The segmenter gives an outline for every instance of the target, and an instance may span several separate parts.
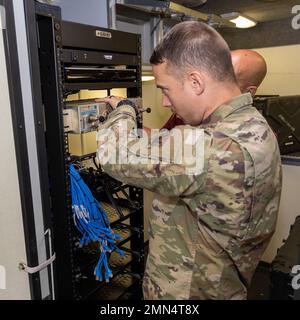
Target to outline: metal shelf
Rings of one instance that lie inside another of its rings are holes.
[[[140,86],[139,82],[108,82],[100,83],[102,82],[99,82],[95,83],[64,83],[64,91],[72,91],[88,89],[91,90],[106,90],[116,88],[137,88]]]
[[[126,256],[122,257],[116,252],[113,252],[109,259],[109,263],[113,276],[110,280],[110,282],[106,284],[105,280],[99,281],[96,280],[94,274],[94,265],[91,265],[81,272],[80,278],[79,276],[78,281],[78,286],[80,289],[81,295],[83,299],[87,299],[91,296],[97,291],[107,286],[111,283],[113,283],[115,278],[127,269],[136,259],[130,253],[124,252]]]
[[[100,254],[99,243],[97,242],[93,242],[86,246],[80,247],[77,248],[75,252],[75,258],[79,265],[81,269],[84,269],[94,264],[98,261]],[[116,243],[118,247],[122,246],[131,240],[131,239],[137,232],[131,230],[125,229],[121,230],[119,229],[115,229],[116,233],[120,235],[121,237]],[[109,262],[111,265],[111,259],[113,259],[112,257]]]
[[[127,300],[134,297],[135,301],[137,298],[136,293],[137,293],[140,280],[136,277],[129,273],[122,273],[117,276],[109,283],[100,288],[93,294],[88,298],[91,300]]]

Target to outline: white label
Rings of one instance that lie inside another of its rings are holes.
[[[104,55],[104,58],[107,60],[112,60],[113,58],[113,56],[111,55]]]
[[[96,36],[98,37],[111,39],[112,38],[112,34],[109,32],[104,31],[96,30]]]

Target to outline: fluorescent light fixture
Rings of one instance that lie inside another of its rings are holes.
[[[154,76],[149,75],[146,75],[142,76],[142,82],[149,81],[151,81],[155,79]]]
[[[230,20],[231,22],[235,23],[237,28],[250,28],[255,26],[256,24],[257,23],[245,17],[241,16],[238,17],[234,19]]]
[[[250,28],[256,26],[257,22],[237,12],[233,12],[229,13],[223,14],[220,16],[225,19],[229,20],[234,23],[235,23],[237,28]]]

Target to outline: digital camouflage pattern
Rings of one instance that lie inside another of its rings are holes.
[[[247,290],[256,267],[275,229],[281,190],[281,164],[279,150],[275,136],[264,118],[252,105],[252,98],[250,94],[244,94],[221,106],[198,127],[205,131],[204,166],[201,171],[189,176],[185,175],[183,166],[165,165],[114,165],[104,164],[103,169],[112,176],[120,180],[157,193],[152,205],[149,232],[149,252],[143,285],[144,299],[246,299]],[[106,122],[101,127],[119,127],[126,122],[135,127],[135,115],[133,109],[125,106],[114,111]],[[101,150],[103,143],[100,135],[98,145]]]

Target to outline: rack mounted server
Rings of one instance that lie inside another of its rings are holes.
[[[84,167],[84,161],[95,156],[92,148],[85,150],[84,135],[91,133],[96,142],[95,127],[88,128],[88,120],[81,122],[88,132],[71,133],[63,118],[65,111],[70,112],[70,104],[66,101],[69,95],[84,89],[95,90],[106,90],[108,96],[112,88],[126,88],[128,98],[141,98],[141,59],[140,36],[112,30],[105,30],[90,26],[61,21],[53,16],[37,15],[37,19],[40,47],[40,55],[41,79],[47,131],[46,135],[49,160],[49,175],[52,186],[51,194],[53,215],[54,245],[56,253],[56,268],[58,297],[78,299],[113,299],[128,298],[133,291],[135,299],[142,294],[140,290],[144,265],[143,240],[143,201],[142,190],[128,186],[124,186],[107,176],[98,167],[82,169],[82,174],[94,195],[103,205],[106,210],[113,230],[122,236],[118,246],[126,253],[124,258],[114,251],[108,260],[113,272],[114,278],[108,283],[96,281],[93,272],[94,267],[99,257],[99,248],[90,245],[83,248],[78,246],[78,236],[73,224],[70,202],[70,191],[68,167],[71,162]],[[70,150],[70,143],[75,136],[79,136],[77,145],[81,145],[81,152],[77,153]],[[84,102],[73,103],[73,110],[82,106]],[[96,116],[98,105],[94,110]],[[120,191],[123,196],[119,196]]]

